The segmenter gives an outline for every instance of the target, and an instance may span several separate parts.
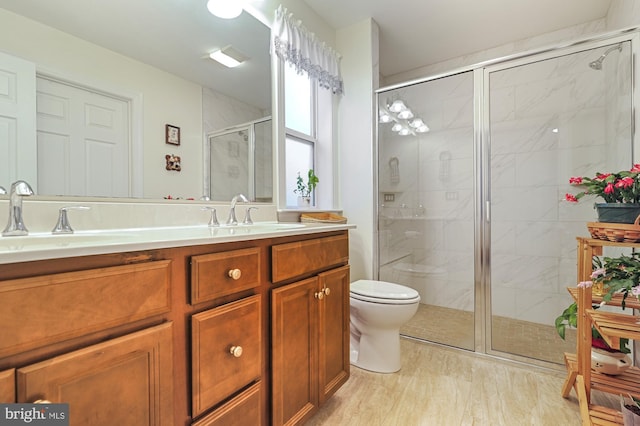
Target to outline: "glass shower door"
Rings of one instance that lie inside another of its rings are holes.
[[[518,65],[507,64],[487,70],[490,142],[489,168],[490,230],[490,351],[497,351],[549,362],[563,363],[563,352],[574,352],[576,336],[570,330],[564,343],[555,332],[554,319],[573,301],[565,288],[576,285],[576,236],[589,236],[584,222],[595,220],[592,204],[586,202],[575,205],[564,201],[564,194],[573,190],[568,183],[570,176],[589,176],[599,171],[620,170],[631,166],[632,137],[631,132],[631,55],[630,42],[623,42]],[[606,59],[598,64],[596,60],[608,51]]]
[[[467,72],[384,92],[378,94],[379,111],[378,138],[378,185],[379,195],[378,218],[379,279],[408,286],[417,290],[421,297],[418,312],[400,331],[404,335],[470,350],[474,350],[474,187],[475,183],[474,162],[474,131],[473,72]]]

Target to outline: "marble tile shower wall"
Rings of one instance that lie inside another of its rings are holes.
[[[496,315],[549,324],[571,301],[565,289],[576,282],[576,235],[588,235],[584,222],[595,220],[592,206],[588,201],[575,205],[562,201],[566,192],[573,192],[567,183],[569,177],[575,175],[591,175],[597,170],[605,170],[615,162],[606,142],[616,141],[616,136],[606,134],[613,126],[606,122],[618,114],[608,112],[606,91],[607,75],[590,70],[587,65],[593,59],[594,50],[493,73],[491,79],[490,107],[491,115],[491,197],[492,201],[491,258],[492,313]]]
[[[620,71],[594,72],[587,65],[602,52],[588,51],[491,74],[490,112],[491,122],[491,277],[493,314],[550,325],[556,317],[571,301],[565,288],[576,283],[576,235],[588,235],[584,222],[595,220],[591,201],[575,205],[564,202],[564,194],[572,191],[567,179],[574,175],[588,175],[628,159],[628,150],[610,150],[611,144],[630,141],[627,89],[622,82],[629,77]],[[381,127],[379,184],[381,193],[394,193],[394,202],[382,201],[380,229],[380,278],[409,284],[420,292],[424,303],[473,311],[474,212],[473,129],[473,109],[472,88],[461,79],[430,81],[428,94],[419,85],[405,88],[393,95],[403,98],[432,129],[429,133],[413,137],[401,137],[392,133],[388,127]],[[393,180],[389,163],[392,158],[399,159],[399,179]]]

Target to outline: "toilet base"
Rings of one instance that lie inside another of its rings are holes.
[[[401,369],[400,340],[399,329],[392,329],[390,330],[378,331],[375,337],[369,335],[351,336],[350,355],[350,363],[359,368],[370,371],[380,373],[395,373]]]

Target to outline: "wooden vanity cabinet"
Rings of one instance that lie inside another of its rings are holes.
[[[329,237],[280,245],[272,247],[273,276],[283,280],[306,275],[310,277],[281,285],[271,291],[271,316],[272,338],[271,346],[272,384],[272,425],[303,424],[341,386],[348,380],[350,371],[349,356],[349,289],[348,238],[346,234],[336,237]],[[281,270],[278,265],[286,265]]]
[[[46,260],[0,265],[0,402],[32,402],[38,399],[69,403],[70,425],[251,426],[304,422],[348,377],[349,275],[347,230],[314,234]]]

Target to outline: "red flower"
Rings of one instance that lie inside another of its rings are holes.
[[[630,171],[630,172],[635,173],[639,173],[640,171],[640,164],[634,164],[631,170]]]
[[[569,179],[569,183],[572,184],[578,185],[582,184],[582,177],[572,177]]]
[[[578,202],[578,199],[573,195],[568,193],[566,194],[565,195],[565,200],[571,202]]]
[[[634,183],[634,179],[630,177],[624,177],[615,182],[615,187],[618,188],[622,188],[622,189],[631,187]]]
[[[598,180],[604,180],[612,174],[610,173],[603,174],[599,173],[598,173],[595,179]]]
[[[616,191],[615,190],[613,183],[609,182],[604,189],[604,193],[607,194],[612,194]]]

